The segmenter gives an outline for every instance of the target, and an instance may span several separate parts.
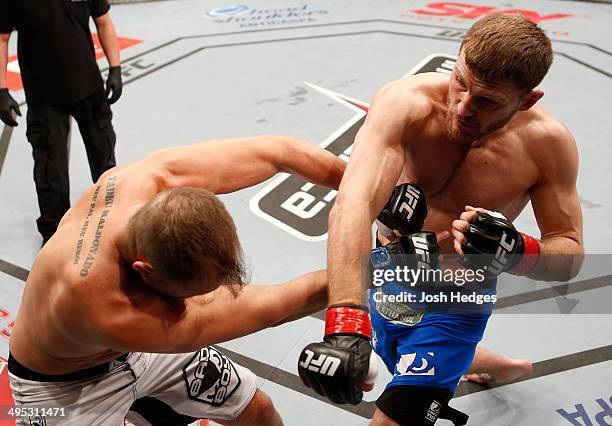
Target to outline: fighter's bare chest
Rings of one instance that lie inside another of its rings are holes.
[[[449,212],[463,211],[465,204],[495,210],[501,210],[523,198],[535,180],[535,173],[530,163],[524,160],[525,154],[521,151],[522,147],[511,141],[495,140],[478,147],[473,147],[466,151],[461,151],[436,147],[417,147],[408,152],[403,178],[416,181],[425,190],[429,207],[437,210]]]

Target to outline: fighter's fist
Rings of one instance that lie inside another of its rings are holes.
[[[421,189],[411,184],[405,183],[395,187],[387,203],[380,213],[377,217],[377,221],[381,223],[390,230],[397,230],[402,234],[410,234],[421,230],[427,214],[427,209],[425,195]],[[383,232],[384,235],[389,232]]]
[[[391,255],[414,255],[414,259],[406,259],[412,268],[418,268],[433,269],[438,268],[440,251],[438,241],[449,235],[441,232],[439,236],[432,232],[419,232],[408,235],[403,235],[386,245],[375,250],[384,249]]]
[[[466,210],[461,214],[459,220],[454,220],[452,224],[452,232],[455,238],[454,243],[455,250],[461,257],[462,263],[474,267],[484,269],[488,275],[495,276],[506,271],[518,274],[528,274],[535,265],[539,251],[539,243],[535,238],[519,232],[501,213],[491,212],[481,208],[477,209],[466,205]]]
[[[326,315],[326,322],[324,342],[310,344],[303,349],[299,359],[298,369],[300,377],[304,384],[319,394],[328,398],[333,402],[339,404],[349,403],[358,404],[363,396],[362,384],[368,381],[368,373],[370,365],[371,348],[370,341],[370,321],[366,307],[351,305],[349,306],[337,306],[328,308]]]

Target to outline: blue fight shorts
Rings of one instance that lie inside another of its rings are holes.
[[[483,336],[490,314],[435,313],[415,310],[405,304],[397,303],[376,303],[373,299],[371,289],[370,300],[370,313],[372,325],[372,344],[375,351],[383,360],[387,368],[393,377],[387,388],[403,385],[435,387],[447,389],[454,393],[461,377],[470,368],[475,352],[476,346]]]

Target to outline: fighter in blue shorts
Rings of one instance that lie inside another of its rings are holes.
[[[444,255],[487,254],[496,273],[512,272],[540,280],[565,280],[576,274],[583,251],[581,210],[576,185],[578,158],[576,142],[567,127],[545,110],[535,105],[544,93],[538,88],[554,58],[549,38],[537,25],[520,15],[500,14],[483,17],[465,33],[452,74],[431,73],[419,74],[386,84],[373,98],[365,122],[356,136],[351,156],[329,219],[328,263],[329,295],[324,342],[309,344],[301,354],[299,372],[304,383],[336,403],[359,403],[363,397],[362,385],[368,373],[372,341],[394,377],[378,400],[371,425],[433,425],[438,417],[454,414],[447,406],[463,373],[487,373],[496,380],[508,380],[530,373],[531,365],[523,360],[508,360],[477,347],[489,316],[487,312],[478,313],[404,311],[395,304],[376,303],[370,308],[363,292],[364,260],[371,254],[371,225],[378,216],[393,233],[405,235],[392,248],[423,257],[438,250]],[[541,234],[538,238],[519,233],[511,223],[530,202]],[[335,368],[322,371],[307,360],[331,360]],[[405,183],[418,185],[418,192],[399,186]],[[551,253],[568,255],[552,263]],[[466,417],[455,414],[453,421],[459,425]],[[492,287],[480,294],[494,296]],[[423,231],[437,232],[437,240]],[[507,220],[489,211],[500,211]]]
[[[472,274],[470,282],[465,282],[465,274],[460,274],[462,282],[444,282],[441,275],[432,280],[424,279],[416,281],[407,273],[427,270],[452,273],[459,269],[464,270],[463,266],[455,265],[455,269],[444,269],[444,264],[449,262],[441,258],[436,233],[421,231],[427,212],[425,195],[420,188],[410,184],[396,186],[389,201],[377,219],[378,230],[377,247],[371,252],[372,284],[369,293],[369,304],[372,329],[372,345],[393,377],[376,404],[381,411],[393,414],[398,420],[415,418],[422,415],[433,424],[436,418],[447,418],[457,425],[466,424],[468,416],[448,406],[462,375],[467,372],[473,360],[477,344],[481,340],[495,300],[496,281],[490,273]],[[482,213],[494,221],[500,221],[498,231],[487,234],[488,244],[500,244],[500,239],[496,237],[505,231],[518,238],[518,234],[510,223],[504,223],[498,218]],[[407,204],[413,206],[409,219],[400,208]],[[392,229],[405,234],[398,238]],[[474,295],[474,301],[460,298]],[[398,266],[407,272],[396,273]],[[403,403],[410,396],[411,404]],[[478,260],[488,260],[484,256]],[[519,263],[511,267],[519,268]],[[381,240],[387,242],[383,247]],[[487,247],[488,252],[494,247]]]

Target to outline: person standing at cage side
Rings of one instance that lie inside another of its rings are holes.
[[[33,0],[3,0],[0,4],[0,119],[8,126],[18,126],[14,114],[21,115],[18,104],[9,93],[7,86],[8,43],[13,29],[18,33],[18,59],[28,107],[26,136],[32,147],[34,162],[34,175],[40,211],[37,225],[44,244],[56,231],[59,221],[70,206],[68,163],[68,139],[71,115],[75,118],[85,144],[92,180],[96,181],[103,172],[115,166],[115,133],[111,122],[112,114],[109,104],[116,102],[122,94],[122,82],[119,55],[119,44],[110,14],[108,0],[77,1],[71,0],[44,2]],[[93,43],[89,28],[90,16],[94,20],[100,42],[108,60],[110,68],[105,88],[95,56]]]

